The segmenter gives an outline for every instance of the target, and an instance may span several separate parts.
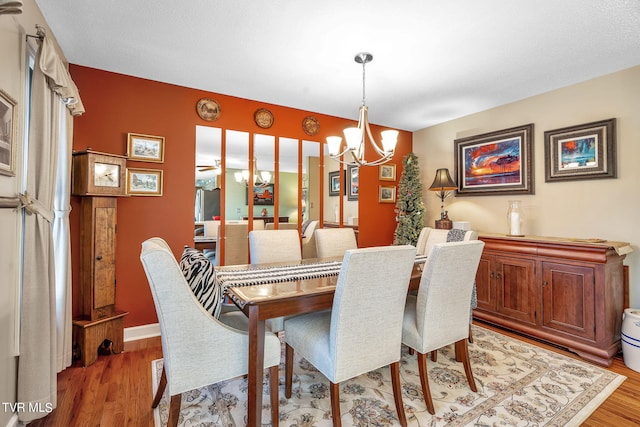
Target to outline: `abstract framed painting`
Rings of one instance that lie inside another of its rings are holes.
[[[545,145],[545,181],[548,182],[591,179],[616,178],[617,174],[616,165],[616,118],[553,130],[545,131],[544,135]]]
[[[339,196],[341,187],[340,182],[340,171],[333,171],[328,173],[328,182],[329,196]],[[346,194],[346,170],[343,173],[344,178],[343,183],[343,194]]]
[[[347,188],[347,199],[350,201],[358,201],[359,185],[359,166],[349,165],[347,171],[347,181],[348,179]]]
[[[457,196],[528,194],[534,194],[533,161],[533,140],[534,124],[528,124],[516,127],[454,140],[455,154],[455,169],[458,185]]]

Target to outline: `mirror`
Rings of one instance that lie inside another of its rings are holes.
[[[321,156],[325,156],[324,162],[326,171],[339,170],[339,164],[330,158],[325,144],[319,142],[232,130],[197,125],[196,130],[196,175],[194,216],[196,228],[204,228],[205,222],[217,217],[229,223],[249,218],[249,208],[252,204],[252,217],[259,218],[264,215],[267,222],[302,222],[308,219],[333,222],[342,217],[346,225],[350,217],[357,216],[357,202],[348,201],[345,194],[341,205],[339,197],[328,197],[327,173],[322,174]],[[275,198],[270,203],[260,197],[256,198],[256,193],[264,194],[264,189],[257,185],[258,192],[250,190],[251,182],[249,171],[252,162],[255,177],[262,176],[263,172],[271,173],[267,183],[273,186],[269,191],[273,194],[277,194],[278,204],[274,206]],[[275,175],[276,146],[277,148],[278,171],[277,184]],[[222,176],[224,172],[224,185],[222,189]],[[220,244],[224,247],[224,239]]]
[[[255,134],[253,140],[254,174],[254,188],[249,193],[253,199],[253,218],[264,218],[266,223],[272,222],[274,217],[275,173],[275,137],[270,135]]]
[[[278,206],[279,218],[285,222],[298,223],[299,205],[298,170],[298,140],[284,137],[279,137],[279,167]]]
[[[320,220],[320,181],[321,177],[320,168],[320,150],[321,144],[318,142],[302,140],[302,178],[301,207],[303,214],[303,221],[308,219],[313,220]]]
[[[230,130],[225,130],[226,139],[225,150],[225,190],[224,188],[225,206],[224,218],[225,222],[241,220],[248,215],[247,190],[249,183],[249,133],[245,132]]]
[[[215,216],[220,216],[220,192],[219,177],[222,171],[221,164],[221,151],[222,129],[203,126],[196,126],[196,139],[197,143],[196,148],[195,195],[196,199],[195,204],[195,212],[194,216],[196,223],[201,223],[205,220],[211,220]]]

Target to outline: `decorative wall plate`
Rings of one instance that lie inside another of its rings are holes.
[[[200,118],[207,121],[214,121],[220,118],[222,111],[219,103],[213,99],[209,98],[202,98],[197,102],[196,110]]]
[[[314,136],[315,135],[319,132],[320,126],[319,120],[312,116],[308,116],[303,119],[302,124],[303,129],[306,134],[310,136]]]
[[[256,110],[254,114],[254,120],[257,125],[262,128],[269,128],[273,125],[274,117],[272,113],[268,110],[264,108],[259,108],[261,109]]]

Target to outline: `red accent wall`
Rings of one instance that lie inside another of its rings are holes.
[[[116,267],[116,308],[130,312],[124,321],[126,327],[157,323],[154,305],[139,258],[142,241],[157,235],[165,239],[179,260],[184,245],[193,245],[194,170],[195,166],[195,125],[205,125],[257,133],[266,133],[252,121],[255,110],[262,107],[267,108],[273,113],[275,120],[268,133],[278,136],[319,141],[325,141],[326,136],[341,134],[343,128],[354,124],[354,120],[350,120],[219,94],[162,83],[71,64],[70,72],[80,92],[87,113],[74,119],[73,150],[83,150],[89,147],[96,151],[126,155],[127,132],[165,136],[165,161],[161,164],[128,161],[128,167],[147,167],[164,170],[163,197],[123,197],[118,199]],[[359,209],[359,243],[362,247],[392,244],[395,225],[394,205],[378,203],[378,167],[360,168]],[[80,223],[79,218],[80,197],[72,197],[71,230],[73,276],[73,316],[80,312],[78,299]],[[214,122],[207,122],[199,118],[195,109],[197,101],[205,96],[216,99],[222,107],[222,117]],[[411,151],[412,136],[411,132],[401,131],[393,163],[397,164],[397,179],[401,177],[403,157]],[[311,114],[319,119],[320,133],[310,138],[303,132],[301,124],[304,117]],[[372,126],[373,135],[378,135],[383,128]]]

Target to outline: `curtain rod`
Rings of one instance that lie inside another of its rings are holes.
[[[28,34],[26,36],[27,40],[29,38],[35,38],[41,40],[43,40],[46,35],[46,30],[45,32],[44,28],[37,24],[35,25],[36,31],[36,35],[32,35]]]

